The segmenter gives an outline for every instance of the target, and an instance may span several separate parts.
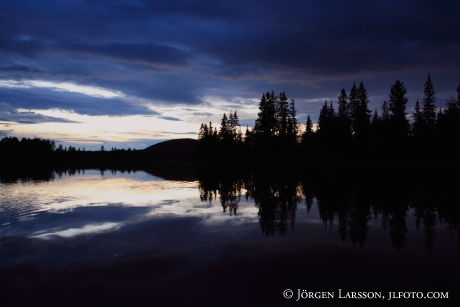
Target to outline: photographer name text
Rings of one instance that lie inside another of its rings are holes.
[[[401,292],[401,291],[382,292],[376,291],[346,291],[342,289],[338,289],[337,291],[310,291],[302,289],[291,290],[290,288],[283,291],[283,297],[287,299],[294,299],[295,301],[299,301],[309,299],[375,299],[384,300],[407,299],[449,299],[449,292],[432,292],[410,291]]]

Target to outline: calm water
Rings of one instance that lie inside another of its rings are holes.
[[[334,291],[345,288],[351,291],[450,291],[450,304],[458,297],[457,288],[460,253],[458,202],[455,197],[440,198],[435,194],[393,193],[344,189],[311,180],[250,175],[242,177],[202,176],[193,181],[166,180],[146,172],[105,172],[87,170],[83,172],[54,174],[50,180],[14,180],[0,184],[0,272],[2,288],[11,295],[11,302],[30,303],[28,298],[14,296],[20,293],[31,293],[37,300],[61,303],[71,297],[78,305],[113,301],[148,305],[155,302],[168,302],[174,305],[187,305],[193,301],[205,304],[243,304],[257,301],[277,305],[294,303],[281,297],[284,289],[310,289],[318,291]]]

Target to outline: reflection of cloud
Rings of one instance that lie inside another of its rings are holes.
[[[196,182],[169,181],[154,177],[143,172],[138,172],[131,174],[113,174],[107,173],[102,176],[99,171],[87,171],[82,174],[59,178],[52,181],[22,184],[18,183],[0,187],[0,195],[5,195],[0,201],[0,208],[4,209],[0,214],[0,233],[4,235],[22,235],[35,238],[46,239],[57,237],[70,237],[101,232],[114,231],[128,225],[134,225],[141,222],[154,219],[161,219],[165,216],[183,218],[198,218],[201,223],[217,225],[221,224],[236,225],[247,223],[254,223],[258,222],[257,209],[251,201],[241,201],[236,216],[230,216],[224,212],[219,201],[211,202],[200,202]]]
[[[103,232],[112,231],[119,229],[123,225],[120,223],[112,223],[108,222],[108,223],[89,225],[85,225],[80,228],[70,228],[53,232],[42,232],[36,233],[31,235],[32,238],[49,239],[55,237],[63,237],[67,238],[87,234],[95,234]]]

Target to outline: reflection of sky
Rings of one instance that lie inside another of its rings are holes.
[[[257,233],[257,237],[262,240],[259,210],[252,199],[240,198],[236,215],[223,211],[219,196],[211,202],[200,201],[198,182],[174,181],[164,180],[144,172],[122,173],[101,172],[93,170],[70,176],[64,175],[51,181],[33,182],[31,181],[0,185],[0,239],[11,236],[43,239],[58,238],[73,238],[79,236],[86,238],[93,238],[97,235],[138,230],[148,224],[155,228],[166,220],[170,226],[173,220],[175,227],[181,228],[180,224],[192,219],[200,231],[238,234],[238,238],[242,237],[249,228]],[[305,199],[299,194],[299,201],[295,215],[295,224],[288,221],[286,237],[296,237],[333,235],[337,240],[339,236],[338,216],[334,217],[332,223],[325,224],[320,216],[318,205],[314,198],[310,212],[306,210]],[[389,230],[383,226],[381,217],[369,217],[366,244],[380,244],[382,240],[389,244]],[[410,238],[423,236],[423,230],[417,230],[413,217],[415,213],[411,210],[407,213],[408,241],[415,242]],[[448,227],[439,222],[437,232],[441,227]]]
[[[119,229],[125,225],[165,216],[177,216],[198,217],[206,224],[230,222],[234,223],[257,222],[257,210],[252,203],[241,202],[237,216],[230,217],[223,212],[219,202],[199,202],[197,182],[166,181],[153,176],[149,176],[142,172],[127,174],[114,174],[106,173],[102,175],[97,171],[86,171],[83,175],[65,176],[55,180],[46,182],[28,182],[5,185],[0,186],[2,198],[0,205],[0,234],[7,235],[21,235],[42,238],[58,236],[65,237],[111,231]]]
[[[376,252],[427,255],[425,244],[426,229],[415,227],[414,210],[407,211],[407,240],[403,249],[396,251],[392,245],[390,229],[383,226],[382,215],[372,217],[370,211],[363,246],[358,239],[353,242],[351,226],[348,221],[347,237],[342,241],[337,214],[332,222],[324,223],[320,216],[319,204],[315,198],[309,211],[304,196],[300,194],[293,221],[288,217],[285,225],[278,220],[273,221],[276,227],[287,227],[283,236],[277,229],[273,235],[263,231],[264,222],[254,201],[245,197],[244,190],[235,215],[228,210],[224,212],[219,196],[211,202],[200,200],[198,182],[172,181],[161,179],[145,172],[121,173],[87,171],[72,176],[64,175],[51,181],[0,184],[0,269],[17,264],[32,263],[48,266],[66,266],[77,263],[108,263],[141,257],[158,257],[170,260],[171,254],[188,260],[192,269],[205,263],[216,261],[225,254],[244,252],[251,255],[255,252],[280,254],[287,250],[296,255],[300,249],[307,253],[323,253],[324,249],[332,251],[356,248],[353,255],[372,250]],[[436,229],[436,246],[430,255],[448,252],[456,244],[457,232],[437,222]]]

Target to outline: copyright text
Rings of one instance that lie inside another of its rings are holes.
[[[417,291],[407,292],[400,292],[394,291],[390,292],[368,291],[346,291],[342,289],[338,289],[337,291],[310,291],[303,289],[297,289],[293,290],[289,289],[285,289],[282,296],[286,299],[293,299],[297,301],[312,299],[362,299],[395,300],[400,299],[431,299],[429,300],[445,299],[449,299],[449,292],[423,292]]]

